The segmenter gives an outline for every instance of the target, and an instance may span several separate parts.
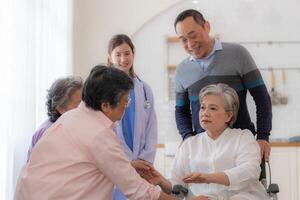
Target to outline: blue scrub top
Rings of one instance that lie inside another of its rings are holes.
[[[133,151],[134,134],[135,118],[135,97],[134,90],[131,90],[130,93],[131,102],[130,103],[126,110],[123,118],[122,121],[123,136],[128,147]]]

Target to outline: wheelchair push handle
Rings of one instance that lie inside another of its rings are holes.
[[[265,161],[263,158],[260,166],[261,167],[261,171],[260,175],[259,180],[266,179],[266,172]]]
[[[279,188],[278,184],[272,183],[271,175],[271,171],[270,164],[267,160],[267,163],[263,158],[261,165],[261,172],[260,177],[259,179],[265,188],[267,193],[270,194],[268,195],[274,198],[272,199],[277,199],[277,193],[279,193]],[[267,181],[266,174],[266,162],[267,164],[269,171],[269,185],[268,187]]]

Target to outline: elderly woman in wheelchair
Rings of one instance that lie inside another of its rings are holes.
[[[172,193],[172,186],[177,185],[181,185],[188,189],[188,191],[186,199],[201,200],[228,200],[261,200],[268,199],[268,195],[259,180],[261,159],[259,147],[252,133],[248,130],[234,129],[230,128],[236,119],[237,114],[239,107],[239,99],[235,90],[224,84],[219,84],[215,85],[210,85],[202,89],[199,96],[201,106],[199,114],[200,124],[205,130],[205,132],[189,138],[182,143],[175,157],[171,173],[171,179],[167,180],[160,174],[154,170],[151,177],[147,177],[149,181],[160,186],[166,193]]]

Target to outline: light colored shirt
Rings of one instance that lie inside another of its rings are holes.
[[[53,200],[80,200],[84,199],[93,200],[108,200],[112,198],[112,192],[114,184],[118,186],[127,198],[135,200],[151,200],[158,199],[160,194],[159,190],[140,177],[127,159],[115,134],[112,130],[114,124],[100,111],[95,111],[86,107],[82,102],[79,107],[63,114],[46,132],[34,148],[29,161],[23,168],[19,178],[15,194],[15,200]]]
[[[195,61],[200,67],[203,72],[207,71],[208,66],[211,64],[215,56],[215,52],[222,49],[222,45],[220,41],[216,39],[214,39],[214,46],[212,51],[204,58],[198,59],[191,56],[190,59],[191,61]]]
[[[228,128],[215,140],[211,139],[205,132],[189,138],[184,141],[176,155],[171,173],[171,181],[173,185],[180,184],[189,188],[190,197],[194,195],[196,196],[201,195],[209,196],[212,199],[219,199],[226,200],[234,196],[247,197],[246,199],[257,200],[267,199],[266,193],[262,185],[259,181],[260,167],[261,158],[260,157],[260,149],[253,135],[249,130],[233,129]],[[218,184],[191,184],[187,185],[182,182],[182,178],[193,172],[205,173],[224,172],[228,177],[230,182],[230,186],[226,186]]]

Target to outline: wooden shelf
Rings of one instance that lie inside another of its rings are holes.
[[[165,148],[165,144],[157,144],[156,147],[159,148]]]
[[[167,42],[170,43],[178,43],[179,41],[178,37],[176,36],[167,36]]]
[[[271,142],[271,147],[300,147],[300,142]]]
[[[168,64],[167,67],[169,69],[176,69],[176,66],[178,65],[172,64]]]

